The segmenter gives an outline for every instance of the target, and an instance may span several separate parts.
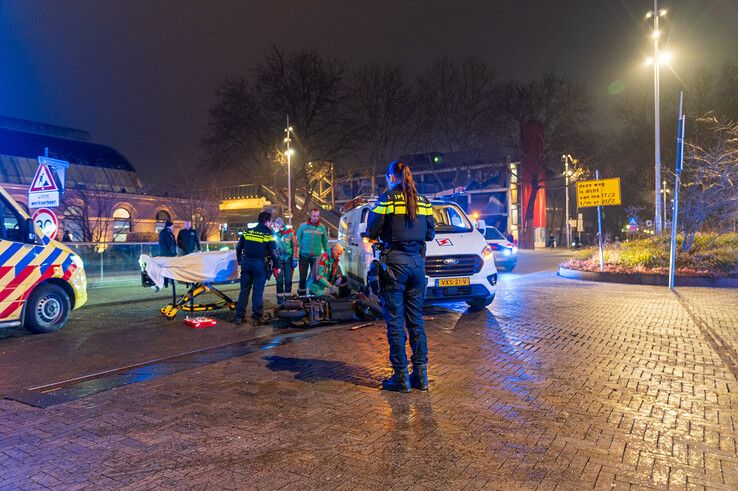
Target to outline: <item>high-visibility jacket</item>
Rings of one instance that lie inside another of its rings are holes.
[[[291,260],[297,258],[297,249],[298,251],[296,234],[294,230],[290,228],[284,228],[286,229],[275,232],[276,243],[279,255],[281,256],[282,260]]]
[[[380,195],[375,205],[369,214],[367,226],[367,237],[374,239],[379,239],[395,250],[412,253],[420,252],[424,242],[431,240],[435,237],[433,212],[432,205],[424,196],[418,196],[416,220],[412,220],[406,212],[406,204],[401,188],[387,192]]]
[[[274,267],[279,269],[280,259],[276,251],[275,238],[270,228],[263,224],[258,224],[255,228],[248,229],[241,234],[236,249],[237,260],[240,264],[242,259],[246,259],[264,260],[265,257],[271,256],[274,261]]]
[[[298,229],[297,236],[299,247],[299,253],[301,257],[308,257],[315,258],[319,257],[321,253],[328,251],[328,236],[326,227],[319,222],[315,224],[307,222],[300,225]]]
[[[338,261],[333,258],[330,253],[327,252],[320,255],[316,262],[316,266],[308,280],[307,287],[310,292],[315,295],[322,295],[326,289],[335,283],[338,278],[342,276]]]

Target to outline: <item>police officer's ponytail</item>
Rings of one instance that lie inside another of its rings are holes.
[[[417,201],[418,197],[416,188],[409,166],[403,162],[397,161],[392,161],[389,166],[388,172],[395,176],[401,184],[406,207],[406,213],[409,218],[414,221],[417,215]]]

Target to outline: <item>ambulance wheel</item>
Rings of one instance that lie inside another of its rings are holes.
[[[488,297],[479,298],[475,298],[471,300],[466,301],[472,311],[476,311],[481,310],[491,304],[495,297],[496,296],[492,295]]]
[[[60,286],[52,284],[44,284],[35,289],[28,298],[26,307],[25,320],[25,327],[30,331],[36,333],[46,333],[56,331],[60,329],[64,326],[68,319],[71,308],[71,303],[67,294]]]

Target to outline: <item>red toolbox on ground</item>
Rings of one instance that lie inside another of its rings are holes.
[[[212,327],[216,325],[215,319],[210,318],[200,316],[202,317],[189,318],[188,316],[183,322],[188,326],[195,329],[199,329],[203,328]]]

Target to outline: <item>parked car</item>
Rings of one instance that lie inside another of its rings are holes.
[[[507,271],[512,271],[517,264],[517,247],[511,242],[496,228],[492,226],[486,226],[484,235],[487,243],[493,250],[495,267],[499,268],[503,268]]]
[[[473,225],[470,219],[456,203],[437,200],[432,200],[436,237],[427,243],[425,272],[428,282],[425,299],[427,304],[434,304],[464,301],[473,309],[482,309],[492,302],[496,294],[497,275],[491,247],[486,244],[484,237]],[[366,231],[368,215],[377,197],[359,197],[343,206],[338,233],[338,240],[345,249],[340,265],[352,288],[364,290],[369,283],[369,272],[374,256],[371,244],[361,238],[361,234]]]

